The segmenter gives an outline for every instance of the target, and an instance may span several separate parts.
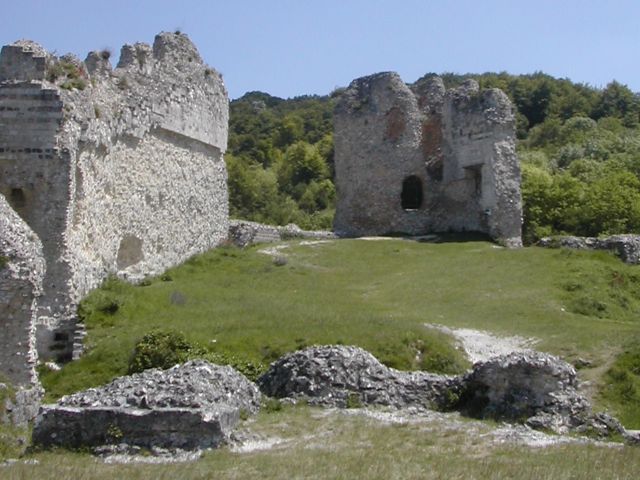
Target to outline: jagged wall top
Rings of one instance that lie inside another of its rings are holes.
[[[456,88],[446,89],[442,78],[429,74],[413,84],[405,84],[396,72],[382,72],[354,80],[344,92],[336,106],[334,118],[334,132],[337,203],[333,229],[341,235],[372,235],[398,232],[415,234],[450,231],[476,231],[486,233],[510,246],[520,246],[521,213],[520,172],[515,149],[515,123],[514,108],[506,95],[498,89],[480,89],[476,81],[468,80]]]
[[[97,144],[110,142],[108,138],[124,134],[140,138],[150,129],[161,128],[186,136],[225,151],[227,143],[228,97],[221,75],[204,63],[196,47],[185,34],[164,32],[156,35],[153,46],[143,43],[122,46],[118,67],[112,69],[109,51],[91,51],[84,62],[69,54],[58,58],[36,43],[28,40],[22,40],[3,47],[0,53],[0,83],[40,81],[48,87],[56,87],[65,105],[65,120],[75,120],[83,132],[82,140]],[[70,82],[67,75],[71,69],[76,83]]]

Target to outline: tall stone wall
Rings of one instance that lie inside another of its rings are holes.
[[[161,33],[152,46],[142,43],[123,46],[117,68],[113,69],[107,52],[91,52],[84,62],[72,56],[54,57],[32,42],[22,41],[3,48],[0,58],[0,192],[40,239],[47,266],[35,321],[38,349],[42,358],[70,359],[77,302],[110,273],[134,280],[157,273],[225,240],[228,226],[227,178],[223,157],[227,142],[228,96],[220,75],[203,62],[196,48],[184,34]]]
[[[0,324],[0,371],[12,384],[20,386],[31,386],[37,383],[35,368],[37,357],[34,333],[37,301],[42,292],[42,285],[45,268],[45,262],[42,252],[42,246],[38,238],[29,227],[13,210],[2,195],[0,195],[0,268],[0,309],[2,313]]]
[[[396,73],[382,73],[353,80],[336,107],[334,127],[337,203],[334,227],[338,234],[350,236],[383,234],[393,232],[420,234],[429,232],[466,231],[484,232],[510,246],[521,246],[521,217],[520,172],[515,150],[515,121],[513,107],[504,93],[495,89],[480,92],[476,82],[469,81],[456,89],[447,91],[439,77],[425,77],[412,86],[405,84]]]

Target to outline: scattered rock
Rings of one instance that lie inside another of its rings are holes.
[[[106,445],[94,448],[94,454],[102,459],[105,463],[112,464],[132,464],[136,463],[153,464],[180,463],[194,461],[200,458],[203,452],[199,450],[167,449],[158,447],[153,447],[149,449],[125,444],[120,444],[116,445]]]
[[[488,361],[475,364],[472,371],[464,377],[460,400],[458,407],[465,410],[473,416],[512,420],[524,419],[538,415],[564,416],[573,417],[583,414],[588,407],[586,400],[579,396],[576,391],[577,384],[576,371],[571,365],[551,355],[533,352],[517,352],[492,358]],[[568,423],[563,418],[557,421],[561,424]]]
[[[640,235],[627,234],[625,235],[615,235],[604,238],[567,236],[557,237],[546,237],[541,239],[538,243],[539,246],[553,248],[557,248],[562,247],[576,249],[609,250],[616,254],[624,263],[635,265],[640,264]]]
[[[297,238],[308,239],[333,239],[338,237],[333,232],[327,231],[309,231],[303,230],[295,224],[289,224],[285,226],[275,226],[240,220],[230,220],[229,227],[228,240],[235,245],[243,248],[247,246],[259,243],[270,243]]]
[[[135,375],[122,377],[103,387],[91,389],[64,397],[55,405],[43,406],[36,421],[33,434],[33,444],[43,446],[60,445],[69,447],[94,446],[123,443],[148,448],[154,447],[190,449],[215,447],[224,442],[239,420],[241,412],[254,413],[258,411],[260,403],[260,394],[255,385],[231,367],[214,365],[202,360],[194,360],[167,370],[151,369]]]

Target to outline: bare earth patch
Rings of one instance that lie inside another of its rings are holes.
[[[500,337],[484,331],[465,328],[457,329],[435,324],[425,324],[426,327],[435,329],[449,335],[453,336],[461,345],[472,363],[484,361],[496,356],[517,352],[531,351],[534,345],[539,341],[534,338],[528,338],[517,336],[504,336]]]
[[[283,250],[287,249],[292,245],[288,244],[281,244],[279,245],[272,246],[258,250],[258,253],[264,254],[272,256],[277,256]],[[306,240],[300,242],[294,245],[309,246],[314,246],[322,244],[331,243],[335,242],[332,240]]]
[[[497,425],[477,420],[468,419],[455,412],[447,413],[410,408],[403,410],[376,408],[347,409],[329,408],[309,410],[310,419],[322,420],[320,424],[315,428],[312,434],[299,432],[283,436],[275,436],[269,427],[265,431],[254,424],[239,431],[237,440],[229,449],[235,453],[248,453],[273,449],[318,449],[322,450],[353,447],[352,441],[366,442],[370,441],[369,435],[376,435],[376,429],[388,427],[406,427],[414,431],[418,438],[428,433],[433,439],[446,437],[457,443],[464,442],[482,450],[506,445],[533,448],[542,448],[563,445],[591,445],[610,448],[624,448],[623,444],[619,443],[598,441],[584,437],[555,435],[537,431],[522,425],[513,425],[506,423]],[[353,431],[352,433],[345,436],[343,431]],[[285,427],[279,434],[287,432]],[[342,444],[346,439],[349,444]],[[361,428],[367,424],[366,430]]]

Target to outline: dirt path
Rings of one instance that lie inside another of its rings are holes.
[[[458,329],[448,327],[436,324],[425,324],[426,327],[434,329],[453,336],[458,341],[472,363],[480,361],[485,361],[493,357],[514,352],[519,352],[531,350],[538,340],[533,338],[526,338],[518,336],[510,336],[500,337],[485,331],[464,328]]]

